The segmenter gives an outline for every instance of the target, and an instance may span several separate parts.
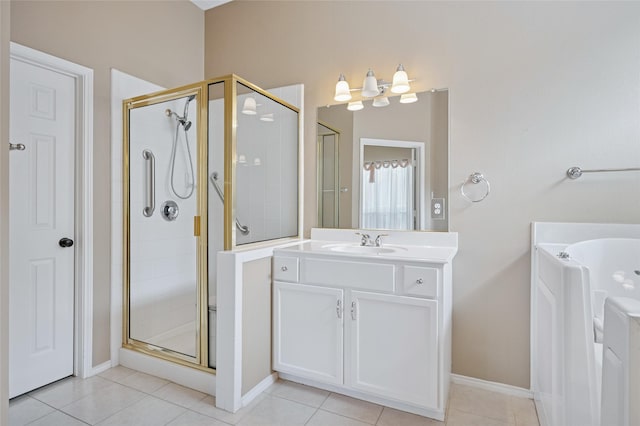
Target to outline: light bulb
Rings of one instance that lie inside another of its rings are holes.
[[[380,93],[379,90],[376,77],[371,69],[369,69],[365,78],[363,82],[362,96],[367,97],[375,97]]]
[[[340,74],[339,79],[336,85],[334,99],[339,102],[345,102],[351,100],[352,96],[351,97],[349,85],[345,78],[344,74]]]
[[[349,102],[347,109],[350,111],[355,111],[362,110],[364,107],[362,101],[357,101],[353,102]]]
[[[251,97],[247,97],[244,102],[243,106],[242,113],[248,115],[255,115],[257,114],[256,107],[257,107],[255,98]]]
[[[375,97],[372,104],[373,107],[384,107],[389,105],[390,103],[389,99],[386,97]]]
[[[392,93],[405,93],[409,91],[410,87],[407,74],[404,69],[403,65],[399,64],[393,78],[391,89]]]
[[[418,100],[417,95],[414,93],[411,93],[407,94],[402,94],[399,102],[404,104],[417,102]]]

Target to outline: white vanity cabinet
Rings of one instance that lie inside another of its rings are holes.
[[[411,262],[379,258],[317,254],[301,252],[296,256],[297,248],[275,250],[273,262],[274,291],[273,304],[273,368],[284,378],[442,420],[449,386],[451,342],[451,278],[449,262]],[[295,273],[290,272],[295,264]]]

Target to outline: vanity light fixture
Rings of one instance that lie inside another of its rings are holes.
[[[340,102],[344,102],[348,101],[352,99],[348,82],[346,81],[345,76],[341,73],[338,81],[336,85],[334,99]]]
[[[418,101],[417,95],[414,93],[410,93],[406,94],[402,94],[399,102],[404,104],[413,103]]]
[[[369,69],[363,82],[363,86],[360,94],[364,97],[370,98],[379,95],[381,90],[378,87],[378,81],[373,73],[372,69]]]
[[[251,97],[247,97],[244,101],[243,106],[242,113],[246,115],[256,115],[257,113],[257,106],[255,98]]]
[[[395,73],[392,81],[391,92],[399,94],[409,92],[410,88],[408,76],[402,64],[399,64]]]
[[[350,111],[358,111],[363,109],[364,107],[362,101],[356,101],[352,102],[349,102],[347,108]]]
[[[365,77],[361,88],[351,89],[343,73],[341,73],[335,87],[334,101],[343,102],[351,101],[353,91],[360,91],[361,98],[374,98],[374,106],[379,107],[389,105],[388,100],[381,100],[387,98],[377,97],[382,94],[389,88],[392,93],[399,94],[407,93],[410,89],[410,81],[406,72],[402,64],[399,64],[393,76],[392,82],[390,83],[382,79],[378,80],[370,67]],[[348,110],[357,110],[362,109],[359,105],[354,102],[349,102]],[[417,97],[415,100],[403,102],[408,103],[417,101]]]
[[[375,97],[372,103],[373,108],[374,107],[384,107],[389,105],[390,103],[388,97]]]
[[[269,113],[261,115],[260,120],[264,122],[274,122],[274,114],[272,113]]]

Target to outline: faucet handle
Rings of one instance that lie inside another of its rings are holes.
[[[380,234],[376,236],[375,241],[375,245],[376,247],[380,247],[382,244],[382,237],[386,237],[390,235],[388,234]]]
[[[361,236],[361,245],[363,246],[367,245],[370,241],[370,235],[368,234],[357,232],[354,234]]]

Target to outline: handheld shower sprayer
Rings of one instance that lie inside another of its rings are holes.
[[[189,122],[187,119],[186,113],[188,112],[188,102],[185,107],[185,115],[181,117],[176,113],[170,109],[165,109],[165,113],[168,117],[175,116],[176,120],[183,126],[185,131],[188,131],[192,124],[190,120]]]
[[[180,116],[175,112],[170,109],[165,109],[165,115],[168,117],[175,117],[177,122],[170,160],[170,177],[169,181],[170,187],[175,196],[181,199],[186,199],[190,198],[194,191],[195,185],[195,177],[189,144],[188,135],[187,131],[191,128],[192,122],[188,120],[188,113],[189,103],[196,98],[194,94],[187,97],[184,108],[183,116]],[[184,147],[186,154],[189,167],[189,173],[186,185],[187,192],[183,194],[178,193],[174,185],[174,175],[176,164],[176,156],[178,149],[178,142],[180,133],[179,129],[181,125],[184,136]]]

